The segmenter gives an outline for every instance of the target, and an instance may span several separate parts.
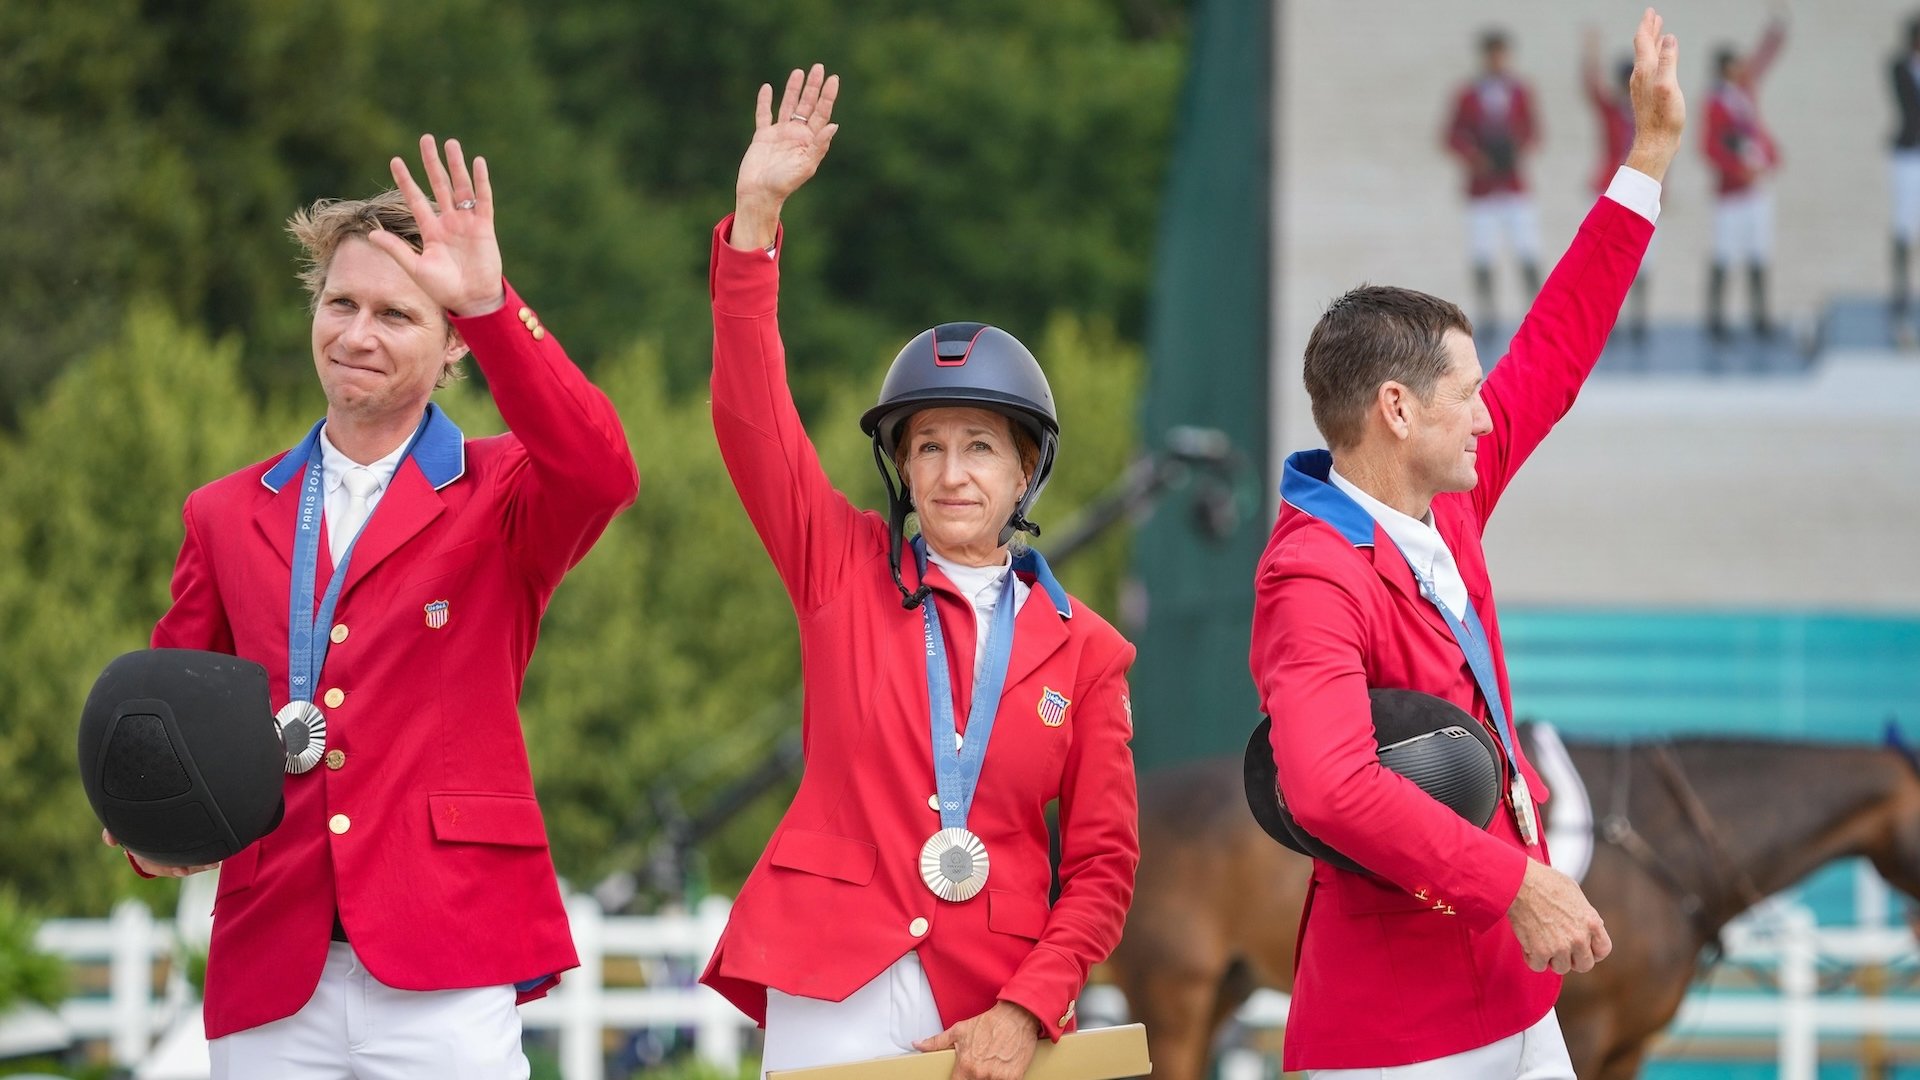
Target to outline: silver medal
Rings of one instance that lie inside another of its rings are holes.
[[[1517,824],[1520,837],[1525,845],[1532,846],[1538,842],[1539,832],[1534,806],[1526,780],[1516,769],[1510,789],[1509,799]]]
[[[327,732],[325,716],[311,701],[292,701],[278,711],[274,720],[285,751],[285,772],[291,774],[303,774],[314,768],[324,756]]]
[[[935,895],[948,902],[963,902],[975,896],[984,888],[989,872],[988,853],[981,839],[965,828],[946,828],[933,835],[923,846],[920,858],[920,871],[923,881]]]

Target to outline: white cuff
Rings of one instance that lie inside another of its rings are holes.
[[[763,249],[767,257],[771,260],[776,260],[778,255],[778,240],[768,245]],[[1657,192],[1657,184],[1656,186],[1656,194]]]
[[[1650,176],[1623,164],[1616,172],[1605,193],[1607,197],[1646,219],[1651,223],[1657,223],[1660,212],[1661,184]]]

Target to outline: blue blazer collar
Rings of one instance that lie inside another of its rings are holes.
[[[1015,573],[1031,576],[1036,584],[1044,590],[1062,619],[1070,619],[1072,615],[1071,600],[1042,555],[1029,547],[1012,558],[1012,568]],[[925,579],[927,564],[926,544],[922,537],[916,536],[910,541],[921,580]]]
[[[1330,525],[1355,547],[1369,547],[1375,544],[1375,521],[1369,513],[1331,482],[1332,454],[1324,449],[1295,452],[1284,463],[1280,492],[1284,502]]]
[[[430,402],[425,409],[425,429],[410,456],[434,490],[439,490],[463,476],[465,445],[463,433],[438,405]],[[287,482],[301,475],[326,422],[323,418],[313,425],[303,440],[288,452],[261,477],[263,485],[277,494]]]

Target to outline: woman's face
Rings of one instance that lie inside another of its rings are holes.
[[[916,412],[902,428],[903,470],[919,520],[920,530],[932,551],[962,564],[985,566],[1005,560],[999,536],[1031,479],[1022,468],[1009,417],[996,412],[978,408],[941,407]]]

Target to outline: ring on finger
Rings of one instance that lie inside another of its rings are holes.
[[[476,208],[477,204],[477,200],[469,198],[455,203],[455,209],[465,211],[470,211]]]
[[[790,120],[804,123],[809,121],[810,117],[804,115],[796,114],[789,118]]]

